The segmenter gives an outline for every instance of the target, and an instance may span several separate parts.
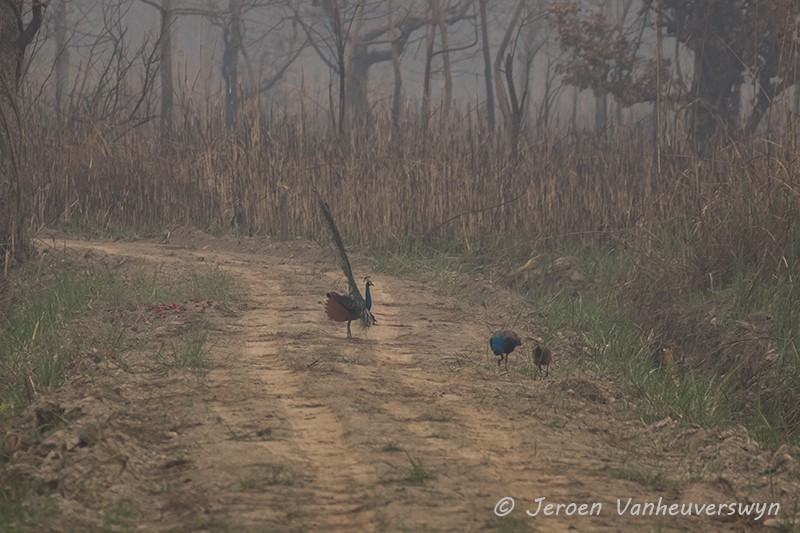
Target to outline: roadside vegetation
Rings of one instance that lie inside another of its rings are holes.
[[[0,413],[5,416],[24,406],[40,393],[60,386],[84,364],[113,364],[129,370],[125,352],[133,350],[150,350],[153,354],[152,369],[184,367],[201,370],[211,363],[205,358],[212,325],[204,314],[205,309],[228,302],[237,290],[231,277],[217,267],[198,273],[173,275],[163,266],[154,270],[141,266],[88,262],[72,257],[66,251],[45,253],[10,276],[12,284],[0,331]]]
[[[525,141],[515,156],[504,139],[479,128],[466,128],[454,111],[452,118],[424,131],[412,122],[395,131],[377,114],[373,125],[353,132],[345,145],[320,127],[322,117],[260,119],[246,114],[235,132],[220,124],[208,123],[206,131],[193,128],[189,112],[170,143],[153,153],[153,131],[131,129],[114,142],[102,142],[103,132],[31,127],[46,132],[47,142],[71,147],[48,161],[31,161],[38,196],[31,208],[35,225],[68,227],[93,234],[147,235],[174,225],[190,224],[211,233],[266,234],[279,239],[325,237],[324,228],[313,198],[315,189],[329,202],[349,245],[376,257],[376,268],[400,275],[419,275],[419,271],[475,273],[527,296],[540,317],[535,334],[547,342],[569,330],[570,344],[556,347],[582,365],[618,378],[637,416],[647,423],[669,416],[697,425],[742,423],[765,445],[800,442],[800,380],[798,278],[800,271],[798,216],[800,181],[795,134],[776,139],[752,138],[725,145],[708,145],[701,153],[677,135],[667,143],[639,137],[634,126],[610,130],[604,138],[542,134]],[[670,346],[677,360],[667,369],[653,369],[655,346]],[[30,339],[37,321],[33,320],[19,336]],[[194,355],[162,356],[162,360],[191,360]],[[53,179],[55,167],[73,181]]]
[[[37,441],[69,424],[70,413],[44,400],[72,379],[92,379],[92,367],[99,366],[126,374],[188,372],[187,379],[200,380],[214,363],[209,357],[215,323],[212,310],[228,303],[240,293],[229,274],[215,267],[208,267],[192,272],[173,272],[163,264],[158,267],[129,264],[125,261],[108,262],[100,258],[82,258],[55,247],[11,274],[0,334],[0,415],[5,422],[23,415],[23,409],[34,402],[35,435],[7,432],[0,443],[0,463],[11,461],[22,440]],[[10,478],[0,486],[0,529],[9,531],[24,527],[35,527],[56,512],[52,488],[31,479]],[[134,519],[136,509],[123,500],[118,506],[105,511],[106,527],[113,529]]]

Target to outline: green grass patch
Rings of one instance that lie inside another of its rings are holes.
[[[137,519],[141,516],[141,512],[135,502],[129,499],[122,499],[103,510],[103,521],[104,529],[113,531],[115,530],[126,529],[135,525]]]
[[[0,486],[0,531],[16,531],[29,528],[33,530],[39,525],[43,523],[56,512],[56,505],[51,495],[51,489],[30,478],[16,477],[12,479],[6,479]]]
[[[406,455],[410,466],[404,480],[412,484],[423,485],[428,481],[436,478],[436,473],[426,467],[421,459],[412,457],[407,451]]]
[[[6,322],[0,330],[0,373],[2,377],[0,389],[0,412],[6,413],[23,404],[34,396],[39,389],[56,387],[62,384],[68,362],[79,351],[81,335],[77,328],[70,327],[85,310],[99,281],[94,273],[56,264],[48,264],[44,260],[26,270],[15,282],[11,290],[17,296],[17,300]]]
[[[289,486],[294,485],[299,475],[289,467],[282,464],[266,464],[255,467],[255,472],[240,480],[239,485],[242,491],[247,491],[260,492],[270,487],[279,486]]]
[[[519,509],[515,509],[515,514],[521,514],[524,516],[506,516],[500,517],[494,516],[485,524],[486,530],[495,531],[499,533],[525,533],[537,531],[534,525],[534,520],[525,515],[525,510]]]
[[[419,420],[424,421],[434,422],[441,423],[445,423],[453,421],[454,415],[450,412],[440,408],[437,408],[427,411],[420,415]]]
[[[208,356],[210,348],[209,323],[195,311],[203,306],[227,302],[238,296],[239,290],[230,276],[216,266],[201,272],[178,274],[165,272],[162,267],[130,267],[123,271],[99,265],[73,263],[46,253],[38,262],[30,264],[14,277],[11,291],[17,300],[0,328],[0,415],[11,412],[30,401],[42,390],[56,388],[64,383],[73,360],[81,354],[109,359],[122,368],[127,369],[124,353],[135,342],[136,348],[147,349],[151,344],[160,363],[176,367],[203,370],[209,368]],[[157,341],[157,327],[174,318],[179,326],[169,326],[167,340]],[[130,330],[134,327],[143,332],[134,339]],[[168,314],[160,315],[157,304],[162,304]],[[181,305],[187,309],[179,313]]]
[[[391,453],[403,450],[397,441],[392,440],[387,442],[381,447],[381,451],[384,452]]]
[[[160,348],[155,357],[156,363],[164,369],[173,368],[183,368],[201,372],[208,370],[212,366],[209,358],[212,347],[210,340],[212,335],[209,330],[210,326],[207,320],[197,319],[189,321],[180,328],[173,328],[168,340],[161,341]]]

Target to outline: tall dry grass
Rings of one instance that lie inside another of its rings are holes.
[[[124,224],[132,226],[189,224],[209,229],[261,232],[281,237],[314,235],[323,227],[311,194],[315,187],[330,203],[346,235],[363,243],[381,243],[396,237],[429,235],[450,239],[479,240],[493,234],[526,242],[571,234],[598,234],[628,230],[651,220],[662,220],[686,214],[701,215],[705,207],[734,187],[787,187],[789,193],[795,181],[789,169],[796,164],[788,155],[767,155],[759,145],[722,150],[703,160],[675,147],[661,146],[659,155],[640,131],[621,132],[603,140],[546,132],[524,143],[519,159],[512,160],[501,133],[492,134],[476,126],[475,116],[456,116],[425,131],[413,123],[394,130],[380,116],[372,125],[356,131],[345,145],[339,142],[321,117],[295,117],[251,114],[243,117],[235,133],[216,123],[201,126],[187,118],[169,140],[162,140],[153,124],[121,132],[92,122],[62,127],[41,113],[31,117],[26,145],[29,155],[31,212],[34,225],[64,223],[100,226]],[[788,185],[772,180],[766,176],[780,176]]]

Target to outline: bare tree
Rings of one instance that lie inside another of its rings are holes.
[[[20,119],[17,101],[17,92],[22,76],[25,50],[32,41],[41,25],[45,8],[47,3],[41,0],[32,0],[30,12],[26,13],[26,3],[21,0],[5,0],[0,3],[0,262],[6,270],[11,257],[23,246],[21,225],[19,219],[21,207],[21,190],[19,165]]]
[[[488,125],[490,131],[495,130],[495,111],[494,107],[495,101],[494,97],[492,67],[489,38],[487,14],[487,4],[488,0],[479,0],[480,12],[480,22],[482,42],[482,48],[484,67],[484,76],[486,92],[486,109]]]
[[[426,129],[431,115],[431,84],[433,56],[435,42],[436,32],[438,21],[434,20],[429,24],[428,34],[426,40],[426,46],[425,61],[423,79],[423,92],[422,97],[421,120]]]
[[[402,55],[409,43],[412,35],[416,30],[437,22],[428,8],[418,11],[413,10],[413,4],[403,9],[392,5],[395,12],[390,16],[385,10],[388,4],[376,1],[342,2],[335,0],[317,0],[314,4],[321,5],[328,30],[318,28],[313,13],[302,13],[295,8],[295,16],[306,32],[312,46],[339,78],[340,98],[347,110],[344,115],[340,108],[340,125],[346,114],[350,120],[361,122],[369,118],[368,82],[370,67]],[[468,12],[472,0],[463,0],[442,10],[444,24],[454,24],[470,16]]]
[[[452,82],[452,70],[449,45],[448,28],[444,16],[444,12],[441,7],[439,0],[430,0],[432,14],[436,21],[438,31],[440,36],[442,61],[442,70],[444,81],[444,93],[443,108],[444,114],[447,114],[452,104],[453,83]]]
[[[161,51],[161,64],[160,68],[161,76],[161,116],[162,136],[168,136],[172,130],[173,124],[172,114],[174,98],[174,91],[172,61],[172,29],[174,18],[172,0],[162,0],[160,11],[161,19],[160,34],[159,39]]]
[[[402,74],[400,66],[400,57],[396,46],[392,45],[391,49],[392,53],[392,64],[394,80],[391,109],[391,121],[394,130],[397,130],[399,126],[401,107],[402,89]],[[397,36],[396,29],[394,22],[394,9],[392,0],[389,0],[389,13],[388,17],[390,37],[393,43]]]
[[[56,57],[55,63],[56,71],[56,92],[55,97],[56,111],[59,116],[63,116],[65,109],[65,101],[68,92],[69,74],[69,52],[67,38],[67,22],[68,0],[60,0],[57,5],[54,18],[55,26],[54,37],[55,35]]]
[[[241,11],[241,0],[229,0],[229,13],[228,22],[223,29],[223,47],[222,72],[225,90],[225,102],[224,106],[226,126],[233,129],[239,101],[238,88],[239,81],[238,66],[242,38]]]
[[[526,7],[528,12],[525,20],[520,29],[522,45],[522,52],[519,56],[519,61],[522,67],[521,83],[524,90],[523,97],[521,104],[524,108],[525,120],[529,117],[532,107],[532,92],[530,88],[534,62],[536,58],[547,43],[550,37],[544,15],[543,0],[538,0],[536,4],[528,3]],[[548,72],[545,77],[545,101],[550,95],[548,91],[550,82],[547,78]]]
[[[166,135],[172,128],[172,112],[175,92],[172,63],[173,49],[172,38],[173,26],[178,16],[204,16],[221,29],[223,44],[222,60],[220,65],[224,88],[223,105],[225,120],[228,127],[233,127],[241,98],[239,64],[240,57],[244,57],[251,72],[251,78],[256,78],[245,51],[245,30],[243,20],[245,11],[267,8],[277,3],[277,0],[254,0],[244,3],[240,0],[229,0],[226,8],[219,7],[213,0],[205,7],[179,6],[176,0],[161,0],[160,4],[153,0],[139,0],[157,9],[161,17],[160,35],[159,40],[161,51],[161,83],[162,91],[161,108],[162,132]],[[280,66],[272,76],[251,81],[254,88],[249,95],[256,95],[266,91],[279,81],[302,50],[301,46],[297,51],[292,52],[284,64]]]
[[[497,92],[497,99],[501,113],[509,127],[511,143],[512,157],[516,157],[518,145],[523,123],[524,113],[523,106],[526,99],[527,88],[527,79],[523,88],[523,96],[519,97],[513,72],[516,44],[516,39],[511,51],[507,53],[508,47],[515,32],[519,35],[518,22],[526,4],[526,0],[519,0],[497,51],[494,66],[494,80]]]
[[[474,40],[451,48],[449,44],[448,27],[439,0],[429,0],[431,19],[426,44],[426,50],[423,83],[423,96],[421,118],[426,125],[432,112],[432,97],[433,59],[438,56],[442,56],[442,75],[444,82],[444,91],[441,111],[443,115],[447,114],[452,104],[453,90],[451,54],[473,48],[478,42],[477,30]],[[439,35],[440,49],[435,49],[437,30]]]
[[[74,73],[66,72],[72,84],[68,89],[66,81],[61,91],[63,101],[62,111],[68,124],[89,121],[106,130],[116,129],[122,131],[145,123],[159,116],[157,101],[158,78],[160,70],[160,41],[149,32],[131,37],[127,17],[133,0],[109,0],[101,3],[83,2],[75,0],[71,2],[69,31],[66,39],[69,49],[75,52]]]
[[[160,4],[153,0],[140,0],[141,2],[151,6],[158,10],[161,20],[158,41],[160,45],[161,115],[161,128],[162,138],[170,135],[173,128],[173,112],[175,91],[174,86],[173,63],[173,45],[172,40],[174,24],[177,16],[190,14],[195,15],[207,15],[210,10],[189,8],[178,8],[172,0],[161,0]]]
[[[173,51],[172,42],[173,26],[176,14],[173,0],[161,0],[160,5],[154,0],[140,0],[140,1],[157,9],[160,16],[159,40],[161,53],[160,62],[161,97],[161,129],[162,137],[170,136],[173,126],[173,122],[174,82],[172,63]]]

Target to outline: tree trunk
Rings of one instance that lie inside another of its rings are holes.
[[[55,12],[55,33],[56,55],[55,65],[56,83],[56,90],[55,99],[56,111],[59,116],[63,116],[66,111],[65,106],[65,101],[68,92],[69,76],[69,53],[67,41],[67,8],[68,0],[61,0],[58,5]]]
[[[393,2],[389,0],[389,17],[390,37],[392,41],[392,62],[394,81],[391,112],[391,120],[392,126],[395,131],[399,131],[401,109],[402,87],[402,74],[400,64],[400,60],[397,48],[394,42],[396,38],[396,29],[394,23],[394,13]]]
[[[722,129],[724,133],[731,134],[737,129],[742,79],[739,59],[729,54],[727,50],[720,52],[716,47],[708,46],[704,53],[695,53],[694,70],[694,77],[692,85],[693,102],[690,108],[691,130],[697,146],[702,147]],[[711,27],[708,31],[709,35],[724,35],[723,28]],[[709,24],[715,25],[715,21],[711,18]],[[703,37],[709,40],[713,37]]]
[[[492,67],[490,49],[490,45],[488,37],[488,26],[486,8],[487,0],[479,0],[480,14],[480,20],[484,66],[484,76],[486,92],[486,109],[488,125],[490,131],[495,130],[495,115],[494,104],[493,81]]]
[[[160,65],[161,69],[161,125],[163,137],[167,137],[171,134],[173,124],[172,115],[174,92],[172,66],[172,24],[173,20],[172,7],[172,0],[162,0],[161,15],[160,41],[161,57]]]
[[[422,108],[421,113],[421,122],[426,129],[427,127],[431,112],[431,87],[432,65],[436,28],[436,23],[431,21],[426,43],[426,56],[424,69],[423,82]]]
[[[572,89],[573,94],[571,111],[570,120],[570,127],[573,134],[577,134],[578,129],[577,126],[578,106],[579,100],[579,91],[578,87],[573,86]]]
[[[0,4],[0,266],[4,275],[10,259],[23,248],[22,225],[20,221],[21,205],[21,189],[19,165],[20,131],[21,127],[17,99],[17,89],[21,80],[25,49],[32,40],[39,28],[43,17],[44,6],[37,2],[33,6],[31,21],[26,26],[20,17],[24,11],[23,0],[2,0]]]
[[[448,115],[452,102],[452,70],[450,61],[447,28],[439,0],[431,0],[431,4],[434,15],[437,22],[440,35],[440,39],[442,52],[442,59],[444,87],[443,115]]]
[[[800,83],[795,83],[794,101],[794,105],[793,109],[795,114],[800,114]]]
[[[540,132],[545,130],[548,128],[551,113],[553,76],[552,60],[549,56],[544,78],[544,93],[542,99],[542,103],[537,118],[537,128]]]
[[[607,100],[608,96],[605,94],[600,95],[595,93],[595,133],[597,137],[601,137],[605,136],[607,123]]]
[[[369,59],[366,44],[358,43],[353,45],[353,54],[349,66],[346,87],[346,100],[350,118],[354,125],[360,125],[368,122],[370,114],[368,96],[368,75],[369,69],[372,63]]]
[[[231,130],[235,125],[239,101],[238,90],[238,71],[239,49],[241,38],[241,0],[229,0],[230,21],[224,31],[224,46],[222,71],[225,84],[225,100],[224,105],[226,126]]]
[[[16,103],[16,76],[18,56],[17,40],[20,34],[13,8],[10,2],[0,2],[0,262],[5,266],[15,250],[18,235],[17,220],[19,209],[19,176],[17,169],[19,118]],[[18,10],[22,10],[22,0],[12,2]]]

